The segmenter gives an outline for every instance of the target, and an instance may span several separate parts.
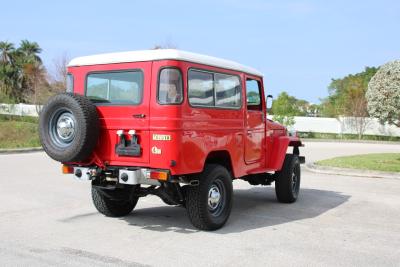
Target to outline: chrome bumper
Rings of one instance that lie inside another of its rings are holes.
[[[161,185],[159,181],[149,178],[150,174],[148,169],[141,168],[141,169],[134,170],[120,169],[118,172],[118,183],[122,184],[135,185],[141,184],[159,186]],[[91,175],[93,168],[81,167],[74,167],[73,177],[78,180],[83,181],[87,181],[94,180],[96,177]]]

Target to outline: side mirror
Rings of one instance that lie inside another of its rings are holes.
[[[266,102],[266,106],[267,110],[270,110],[272,107],[272,102],[273,96],[269,94],[268,96],[267,94]],[[271,99],[269,102],[269,98]]]

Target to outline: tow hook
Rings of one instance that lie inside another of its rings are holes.
[[[94,180],[100,173],[100,171],[96,168],[75,167],[74,167],[74,177],[79,180],[85,181]]]
[[[88,174],[89,172],[90,177],[93,178],[97,177],[99,174],[99,170],[98,172],[97,168],[92,168],[94,169],[89,169]]]

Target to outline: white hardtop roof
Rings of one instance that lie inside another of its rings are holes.
[[[193,62],[227,69],[235,70],[259,76],[263,76],[263,74],[255,69],[238,63],[233,61],[227,60],[205,55],[173,49],[156,49],[154,50],[150,50],[134,51],[102,54],[80,57],[72,59],[68,65],[69,66],[80,66],[106,64],[136,62],[160,60],[177,60]]]

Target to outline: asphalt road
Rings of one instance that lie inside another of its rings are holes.
[[[242,181],[234,181],[234,203],[231,217],[225,227],[215,232],[201,232],[192,227],[183,208],[166,206],[156,197],[141,198],[133,214],[123,218],[107,218],[96,212],[90,200],[90,184],[76,181],[69,176],[60,174],[60,164],[49,159],[44,153],[0,155],[0,266],[7,266],[187,266],[264,266],[268,265],[303,266],[317,265],[332,266],[400,266],[400,180],[392,179],[364,178],[316,174],[303,170],[301,195],[297,203],[291,204],[281,204],[276,201],[273,187],[253,187]],[[303,152],[311,160],[344,154],[400,151],[400,145],[316,143],[307,143]]]

